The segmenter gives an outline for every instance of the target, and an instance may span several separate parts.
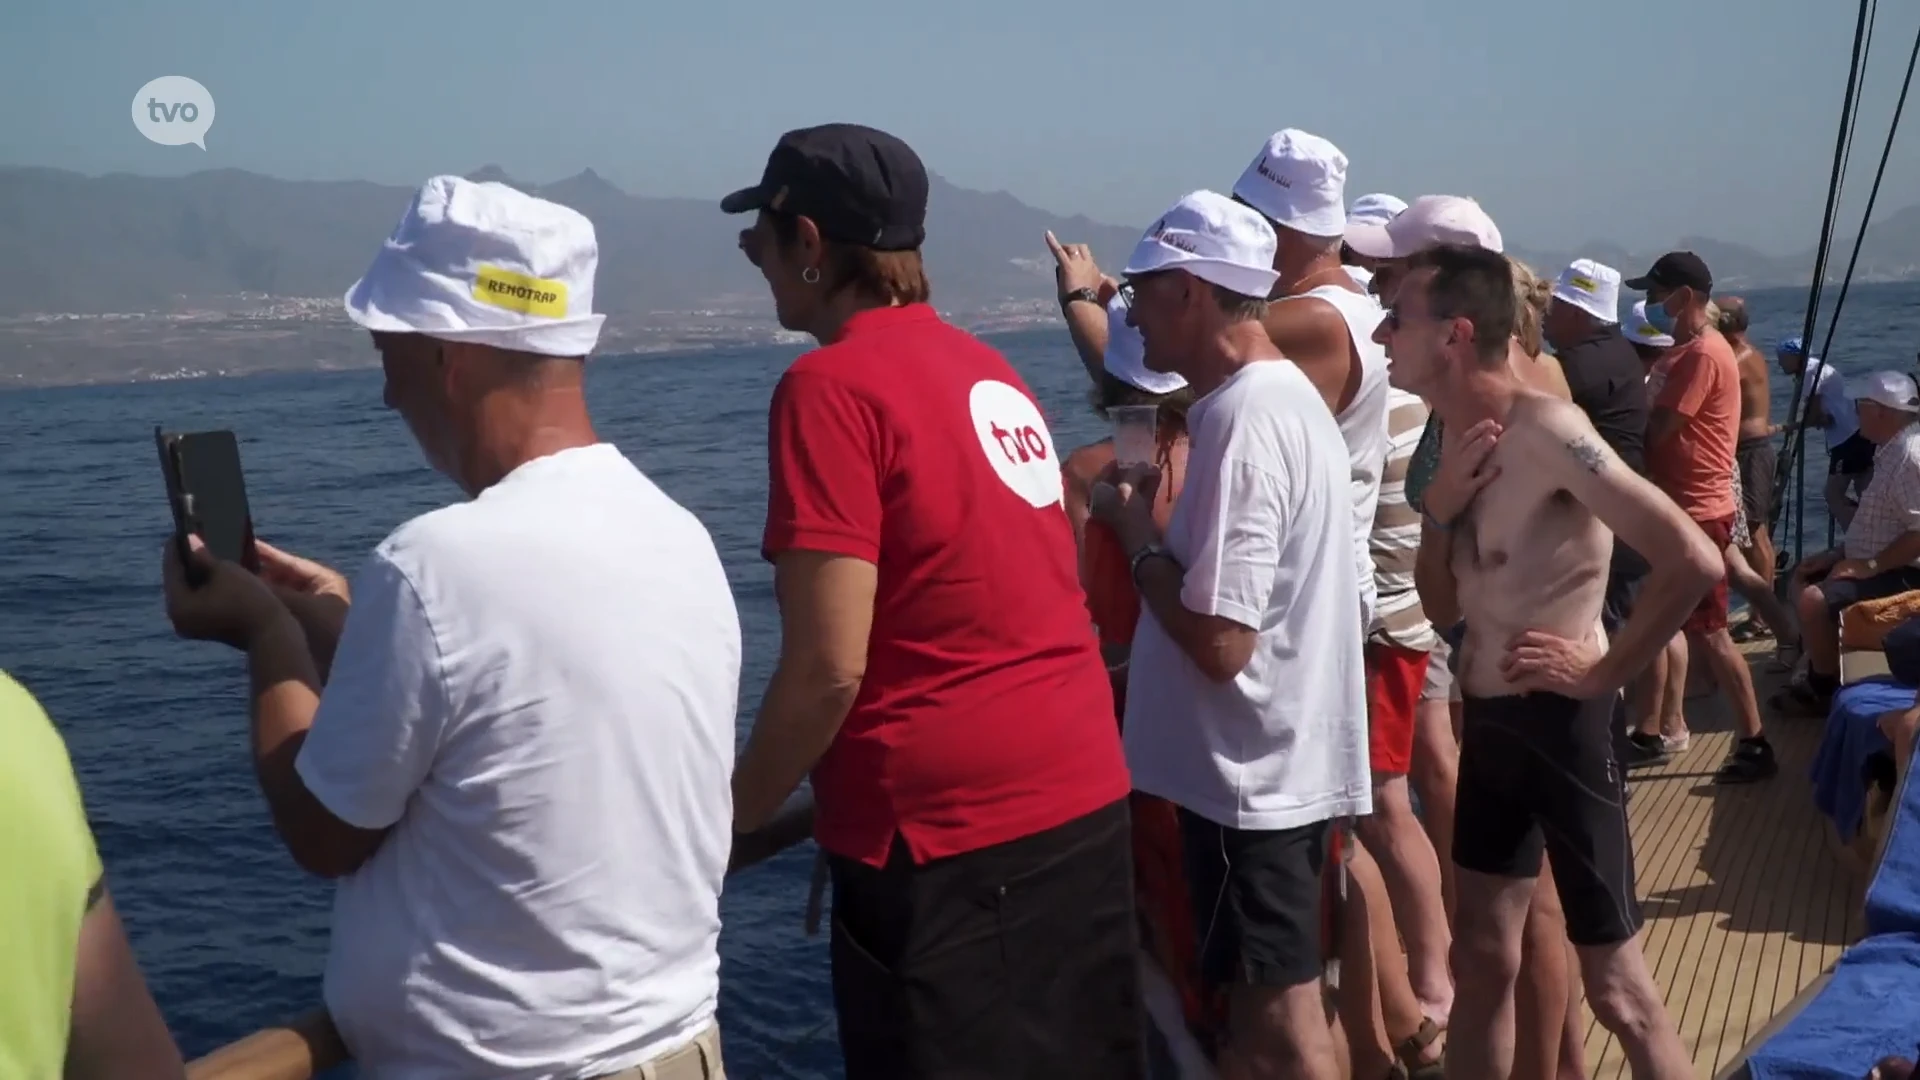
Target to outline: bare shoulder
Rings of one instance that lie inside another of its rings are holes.
[[[1268,305],[1263,322],[1268,335],[1287,357],[1298,363],[1303,359],[1312,360],[1325,356],[1333,345],[1343,346],[1340,355],[1344,356],[1347,331],[1345,320],[1332,303],[1318,297],[1304,296],[1277,301]]]
[[[1569,401],[1545,392],[1529,391],[1518,396],[1504,426],[1501,438],[1503,443],[1512,443],[1532,461],[1548,471],[1577,470],[1597,475],[1609,468],[1623,467],[1617,456],[1599,435],[1584,411]]]

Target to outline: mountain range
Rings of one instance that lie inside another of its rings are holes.
[[[36,352],[43,366],[56,356],[49,333],[101,335],[101,316],[130,313],[166,320],[211,312],[244,313],[254,322],[277,323],[287,316],[275,303],[305,298],[285,311],[314,324],[337,321],[339,297],[364,268],[409,202],[413,189],[361,181],[291,181],[229,168],[167,178],[117,174],[90,176],[51,168],[0,168],[0,377],[18,374],[22,352]],[[595,304],[608,314],[613,348],[672,348],[700,342],[770,340],[776,335],[765,285],[736,248],[742,219],[721,214],[716,199],[647,197],[627,193],[591,170],[552,183],[530,184],[489,165],[469,175],[499,181],[579,209],[595,223],[602,255]],[[1138,228],[1063,216],[1027,205],[1009,193],[968,190],[933,176],[926,251],[935,304],[962,324],[985,330],[1056,319],[1045,232],[1090,245],[1103,267],[1116,271],[1138,237]],[[1724,241],[1688,236],[1675,244],[1699,252],[1729,289],[1801,285],[1808,281],[1812,252],[1782,257]],[[1870,230],[1856,281],[1920,278],[1920,205],[1886,216]],[[1596,258],[1633,275],[1657,255],[1598,241],[1574,252],[1516,247],[1513,253],[1550,274],[1577,255]],[[331,346],[293,366],[335,362]],[[1851,248],[1851,238],[1836,246],[1835,276]],[[32,324],[37,348],[23,344],[16,330]],[[167,342],[179,344],[183,328],[170,321]]]

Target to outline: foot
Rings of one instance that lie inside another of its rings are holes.
[[[1677,755],[1686,752],[1690,746],[1690,732],[1684,730],[1676,734],[1662,734],[1661,739],[1664,752],[1669,755]]]
[[[1628,735],[1628,745],[1623,751],[1623,764],[1630,768],[1644,767],[1662,764],[1671,759],[1671,753],[1667,750],[1665,740],[1662,736],[1635,731]]]
[[[1423,1018],[1420,1028],[1396,1047],[1395,1053],[1410,1080],[1444,1080],[1444,1047],[1441,1042],[1445,1030],[1430,1019]]]
[[[1778,773],[1778,764],[1771,744],[1763,737],[1741,738],[1717,771],[1714,782],[1721,784],[1737,784],[1754,782],[1771,778]]]

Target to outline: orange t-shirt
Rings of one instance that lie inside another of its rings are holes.
[[[1723,336],[1711,329],[1676,349],[1663,364],[1667,375],[1653,405],[1676,413],[1682,422],[1674,434],[1656,444],[1649,444],[1646,450],[1649,476],[1697,523],[1731,518],[1736,510],[1732,486],[1740,411],[1739,374],[1735,355]]]

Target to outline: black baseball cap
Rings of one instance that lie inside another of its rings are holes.
[[[1711,295],[1712,275],[1706,263],[1692,251],[1675,251],[1661,256],[1646,274],[1623,282],[1627,287],[1639,291],[1645,291],[1654,286],[1670,289],[1689,288],[1703,295]]]
[[[790,131],[782,136],[771,153],[759,184],[729,194],[721,203],[722,211],[732,214],[765,209],[808,217],[828,239],[884,251],[919,249],[924,241],[929,179],[921,160],[905,142],[887,133],[861,125],[836,123]]]

